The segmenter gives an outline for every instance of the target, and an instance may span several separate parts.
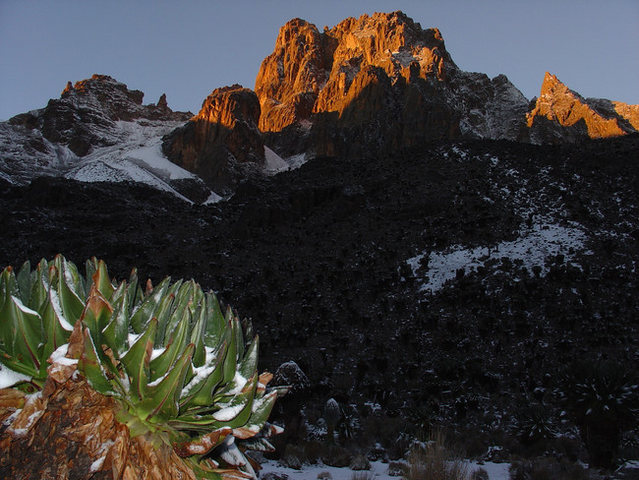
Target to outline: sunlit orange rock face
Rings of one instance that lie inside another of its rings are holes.
[[[212,186],[226,186],[232,182],[239,164],[253,163],[261,165],[264,161],[264,143],[258,127],[260,112],[260,105],[254,92],[238,85],[216,89],[205,100],[199,113],[183,126],[175,130],[163,139],[163,151],[171,161],[200,176]]]
[[[587,137],[594,138],[601,138],[612,137],[637,132],[639,123],[639,105],[630,105],[619,102],[613,102],[603,99],[585,99],[562,83],[556,76],[546,73],[539,96],[533,109],[526,115],[527,125],[530,130],[530,139],[537,143],[556,143],[576,140]]]
[[[639,105],[631,105],[621,102],[612,101],[612,103],[614,106],[615,112],[631,125],[635,131],[639,131]]]
[[[417,78],[439,80],[445,80],[448,68],[456,68],[445,48],[440,32],[436,29],[424,29],[401,12],[362,15],[359,19],[348,18],[332,28],[319,32],[315,26],[303,20],[295,19],[281,27],[273,53],[264,60],[257,77],[255,87],[261,106],[260,128],[264,131],[279,131],[294,123],[308,119],[313,113],[336,112],[340,116],[363,91],[375,102],[383,102],[382,96],[371,98],[371,93],[379,82],[393,84]]]

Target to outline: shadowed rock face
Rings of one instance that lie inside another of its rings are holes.
[[[183,126],[163,138],[163,151],[170,160],[204,179],[215,191],[223,193],[239,179],[242,173],[242,165],[250,164],[261,165],[264,161],[264,145],[261,134],[257,126],[260,113],[260,105],[254,92],[238,85],[215,89],[205,100],[199,113]]]
[[[91,78],[77,82],[73,85],[69,82],[58,99],[51,99],[45,108],[34,112],[17,115],[8,121],[13,125],[21,125],[41,130],[42,136],[51,142],[67,145],[72,152],[81,158],[89,153],[94,146],[113,145],[117,141],[113,134],[116,120],[130,121],[140,118],[152,120],[186,120],[191,116],[191,112],[173,112],[166,103],[166,97],[156,105],[141,105],[144,94],[139,90],[129,90],[126,85],[106,75],[95,74]]]
[[[51,99],[44,109],[18,115],[9,120],[8,124],[40,130],[44,138],[51,142],[67,146],[76,155],[81,157],[86,155],[96,146],[114,145],[118,139],[114,134],[115,122],[120,120],[129,121],[140,119],[175,121],[186,120],[191,116],[191,112],[173,112],[166,103],[166,96],[156,104],[142,105],[144,93],[138,90],[129,90],[127,86],[109,76],[94,74],[91,78],[72,83],[68,82],[59,99]]]
[[[540,95],[536,102],[534,107],[526,116],[530,139],[535,143],[560,143],[568,141],[573,142],[586,137],[595,138],[613,137],[636,132],[639,126],[639,105],[633,105],[601,99],[585,99],[562,83],[556,76],[547,72],[542,85]]]

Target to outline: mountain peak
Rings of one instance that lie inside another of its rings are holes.
[[[539,96],[534,107],[526,116],[527,124],[530,129],[530,139],[539,143],[573,141],[580,137],[601,138],[612,137],[636,132],[637,128],[633,124],[639,116],[639,105],[629,105],[619,102],[614,102],[604,99],[587,99],[570,89],[553,74],[546,71]]]
[[[246,173],[248,164],[264,164],[264,144],[258,125],[260,110],[258,99],[253,91],[236,84],[215,89],[204,101],[198,114],[185,124],[164,137],[162,149],[168,159],[189,171],[196,173],[219,193],[230,193],[229,187],[237,183],[240,177]]]
[[[315,25],[297,18],[290,21],[281,28],[272,54],[263,61],[256,80],[255,89],[261,104],[260,128],[264,131],[279,131],[292,124],[309,119],[313,113],[337,111],[341,114],[346,107],[346,100],[357,96],[357,92],[351,91],[351,85],[362,85],[355,80],[358,74],[369,75],[371,67],[380,68],[392,84],[400,80],[409,81],[411,76],[440,81],[446,79],[447,71],[457,69],[445,48],[444,41],[438,29],[424,29],[401,11],[389,13],[378,13],[347,18],[332,28],[320,32]]]
[[[129,90],[127,86],[123,83],[119,82],[109,75],[93,74],[91,78],[78,81],[73,85],[69,81],[61,95],[61,99],[71,99],[83,103],[98,103],[103,108],[108,109],[110,116],[114,119],[127,119],[134,118],[138,113],[139,108],[142,104],[144,93],[139,90]]]
[[[581,99],[581,96],[577,93],[568,88],[565,84],[561,82],[557,76],[549,72],[545,72],[545,73],[540,92],[540,97],[548,97],[550,98],[558,96],[566,96],[573,97],[576,99]]]
[[[173,112],[166,103],[166,95],[155,105],[142,105],[144,94],[141,90],[130,90],[126,85],[107,75],[94,74],[91,78],[78,81],[74,84],[68,81],[59,99],[51,99],[45,108],[16,116],[8,121],[13,125],[23,125],[40,131],[43,137],[50,142],[66,145],[73,154],[81,157],[86,155],[96,146],[112,145],[118,138],[114,133],[117,121],[131,121],[139,118],[155,120],[185,121],[191,116],[191,112]]]

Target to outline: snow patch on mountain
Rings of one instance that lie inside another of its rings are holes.
[[[130,181],[144,183],[158,189],[172,193],[186,201],[190,201],[170,185],[171,180],[191,179],[196,180],[196,176],[174,164],[164,157],[161,150],[161,137],[177,127],[180,122],[137,120],[132,122],[120,121],[116,122],[116,134],[119,140],[115,145],[95,148],[91,153],[84,157],[75,161],[75,165],[63,174],[64,177],[86,182],[116,181],[114,182]]]
[[[173,187],[172,181],[190,180],[200,182],[197,176],[169,161],[161,151],[162,137],[183,123],[179,121],[138,119],[133,121],[116,121],[108,136],[113,139],[112,145],[102,146],[94,146],[90,153],[82,157],[75,155],[67,146],[50,142],[36,129],[29,129],[4,123],[0,123],[0,149],[2,156],[0,163],[0,177],[14,184],[26,184],[38,176],[59,176],[84,182],[140,182],[161,190],[169,192],[186,201],[190,201]]]
[[[264,146],[265,160],[265,165],[264,167],[267,174],[273,174],[288,170],[290,168],[289,164],[272,150],[266,146]]]
[[[306,153],[299,153],[301,154],[294,155],[286,158],[285,161],[289,164],[291,169],[295,169],[299,168],[306,163],[309,159],[309,155]]]
[[[164,181],[189,178],[197,178],[193,174],[169,161],[161,152],[161,138],[178,126],[181,122],[139,120],[131,122],[121,121],[116,122],[119,141],[113,146],[95,148],[92,152],[77,162],[77,166],[81,168],[94,163],[101,163],[121,171],[129,170],[131,178],[141,178],[138,173],[140,169],[148,172]],[[93,179],[85,176],[82,181],[101,181],[102,179]]]
[[[265,163],[264,170],[266,174],[273,175],[284,171],[293,170],[299,168],[308,161],[308,156],[306,153],[302,153],[285,158],[280,157],[279,155],[269,148],[265,146]]]
[[[500,261],[507,257],[511,262],[520,261],[526,269],[532,272],[534,267],[539,267],[539,277],[545,277],[548,272],[547,259],[561,255],[569,262],[573,260],[576,253],[585,251],[586,235],[582,229],[577,226],[567,227],[555,224],[538,224],[533,226],[515,241],[504,241],[494,245],[468,248],[456,245],[439,252],[425,252],[405,260],[420,283],[420,291],[434,293],[442,289],[449,282],[453,280],[462,272],[466,275],[486,266],[491,259]]]

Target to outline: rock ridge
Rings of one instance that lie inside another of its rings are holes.
[[[457,66],[446,48],[442,34],[437,28],[424,28],[401,11],[347,18],[332,28],[325,27],[322,31],[307,21],[296,18],[281,27],[272,53],[262,63],[254,86],[261,108],[259,127],[266,135],[266,143],[284,157],[304,152],[309,156],[360,154],[373,151],[382,154],[399,146],[409,146],[432,140],[467,138],[502,139],[536,144],[580,141],[585,138],[604,138],[638,132],[639,106],[599,99],[584,99],[564,85],[553,75],[546,74],[540,96],[532,103],[502,74],[491,79],[486,74],[463,71]]]
[[[315,25],[300,19],[293,19],[281,28],[272,54],[264,59],[256,79],[255,90],[261,105],[260,128],[283,154],[297,153],[286,148],[291,142],[277,136],[280,131],[284,137],[291,132],[306,134],[307,140],[300,146],[317,156],[361,152],[368,147],[392,149],[425,141],[465,137],[478,138],[516,138],[521,137],[528,100],[502,75],[492,80],[482,74],[464,72],[459,69],[446,49],[442,33],[436,28],[425,29],[401,11],[348,18],[321,33]]]
[[[614,102],[604,99],[586,99],[566,86],[553,74],[546,72],[542,85],[540,95],[536,100],[534,107],[526,116],[527,125],[530,130],[530,138],[533,143],[560,143],[568,141],[574,142],[582,138],[605,138],[619,136],[630,133],[637,133],[639,125],[639,105],[630,105],[620,102]]]
[[[144,94],[138,90],[131,90],[124,84],[107,75],[94,74],[91,78],[79,81],[74,84],[68,82],[59,99],[51,99],[45,108],[15,116],[8,121],[9,125],[23,126],[41,131],[43,137],[51,142],[67,146],[76,155],[80,157],[87,155],[93,147],[111,145],[118,141],[114,138],[115,122],[141,119],[175,121],[186,121],[192,114],[188,112],[173,112],[166,103],[166,96],[156,104],[142,105]]]
[[[260,106],[256,94],[251,90],[236,84],[214,90],[205,100],[199,113],[186,123],[163,138],[162,149],[167,158],[178,165],[199,176],[218,193],[229,193],[232,186],[237,183],[246,171],[246,165],[264,165],[264,142],[258,126],[260,111]]]

